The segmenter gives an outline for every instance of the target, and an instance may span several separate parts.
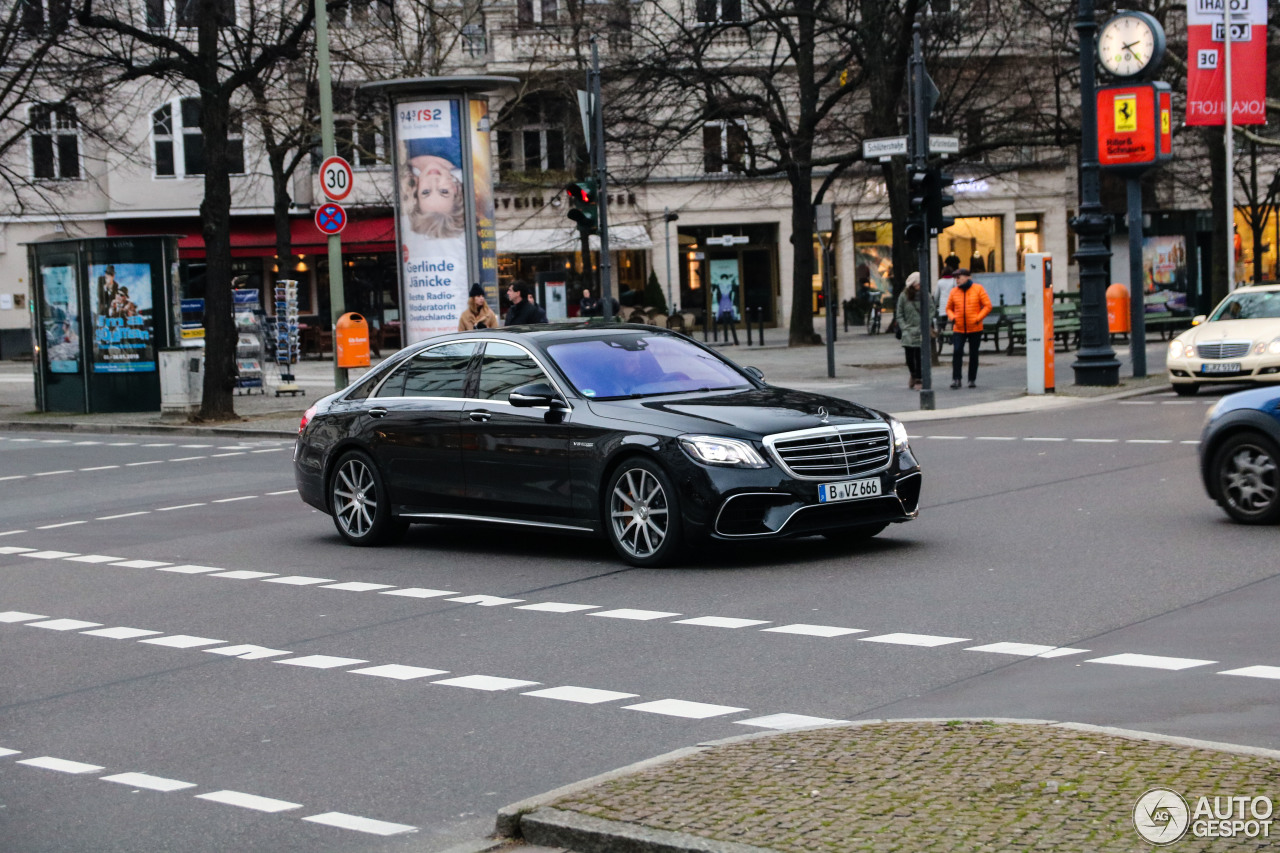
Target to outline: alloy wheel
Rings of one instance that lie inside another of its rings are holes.
[[[333,493],[335,517],[344,532],[353,538],[362,539],[370,534],[377,512],[377,493],[373,473],[360,458],[351,458],[341,465],[334,479]]]
[[[1224,460],[1220,473],[1222,493],[1227,502],[1243,514],[1249,516],[1262,516],[1275,505],[1278,494],[1278,472],[1276,460],[1263,449],[1255,445],[1247,443],[1239,446]]]
[[[670,526],[668,499],[663,486],[651,472],[641,468],[632,468],[616,481],[610,500],[610,519],[615,539],[624,550],[633,557],[641,559],[652,556],[666,539]]]

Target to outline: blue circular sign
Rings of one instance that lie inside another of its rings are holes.
[[[320,231],[328,235],[335,235],[340,233],[345,227],[347,223],[347,217],[344,209],[340,204],[329,202],[318,208],[315,214],[315,224]]]

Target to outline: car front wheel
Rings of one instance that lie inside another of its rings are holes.
[[[1235,521],[1248,524],[1271,524],[1280,521],[1280,452],[1275,442],[1263,434],[1250,432],[1236,435],[1228,439],[1214,456],[1213,472],[1217,482],[1219,503],[1227,514]]]
[[[669,564],[680,548],[681,518],[674,486],[665,471],[657,463],[641,458],[633,458],[624,462],[611,477],[606,494],[606,529],[610,542],[625,562],[638,567],[656,567]]]
[[[392,517],[389,495],[372,461],[365,454],[353,451],[340,458],[330,483],[330,505],[336,529],[349,544],[360,546],[374,546],[387,544],[399,538],[409,525]]]

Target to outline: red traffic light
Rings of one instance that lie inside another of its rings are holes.
[[[566,193],[572,203],[579,205],[588,205],[594,203],[594,189],[589,182],[577,182],[566,185]]]

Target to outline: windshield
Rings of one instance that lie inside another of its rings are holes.
[[[1242,319],[1280,318],[1280,291],[1263,291],[1259,292],[1236,292],[1222,302],[1209,318],[1210,321]]]
[[[597,399],[609,399],[700,391],[751,388],[751,384],[743,375],[714,355],[682,339],[666,335],[637,334],[613,336],[606,339],[575,341],[550,345],[546,350],[579,393],[586,397]]]

